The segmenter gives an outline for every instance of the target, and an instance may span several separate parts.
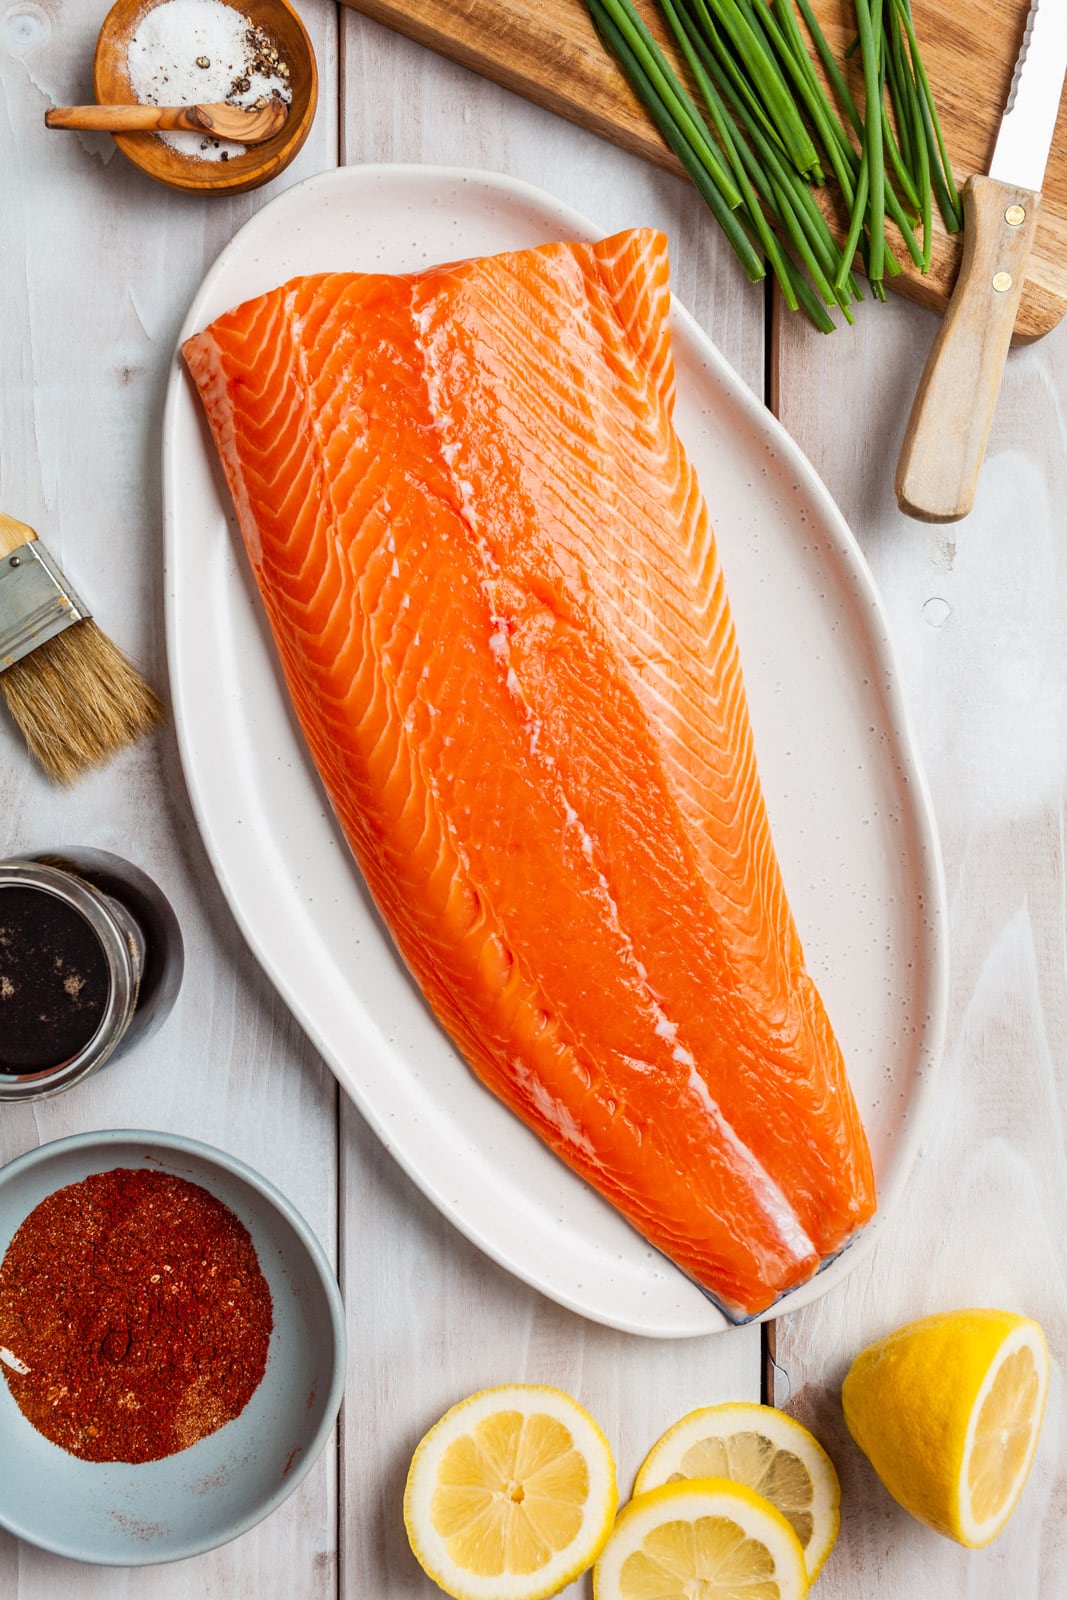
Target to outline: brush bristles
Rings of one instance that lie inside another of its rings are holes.
[[[100,764],[156,726],[165,714],[162,703],[123,654],[90,618],[73,625],[0,674],[0,690],[31,751],[51,779],[69,785],[87,768]]]

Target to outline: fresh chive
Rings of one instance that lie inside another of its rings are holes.
[[[684,127],[673,118],[670,106],[662,98],[645,70],[645,64],[615,24],[613,13],[606,8],[620,9],[619,0],[587,0],[592,19],[605,44],[616,56],[657,127],[712,211],[751,281],[758,282],[766,275],[763,263],[734,214],[736,207],[724,196],[723,188],[710,177],[706,160],[696,154],[690,135],[700,138],[694,131],[698,117],[694,107]],[[728,194],[740,196],[726,172]],[[705,125],[701,123],[704,132],[701,142],[711,144]]]
[[[718,127],[729,127],[733,144],[742,159],[755,187],[772,203],[771,208],[782,224],[787,240],[803,258],[813,249],[818,261],[832,273],[836,268],[836,248],[826,222],[811,196],[808,186],[796,177],[776,142],[770,140],[760,125],[748,124],[748,130],[754,149],[750,149],[736,126],[730,122],[730,114],[704,65],[699,48],[699,36],[694,36],[692,19],[667,0],[661,0],[661,4]],[[744,106],[728,83],[722,90],[732,100],[734,110],[744,125],[747,119]],[[783,208],[780,199],[783,192],[793,194],[804,216],[798,219],[795,207]],[[782,271],[775,257],[776,274],[787,296],[792,290],[792,273],[783,281]]]
[[[920,53],[909,0],[891,0],[907,36],[913,70],[919,93],[918,99],[931,160],[931,179],[935,187],[946,228],[951,232],[959,231],[961,225],[961,205],[932,91]]]
[[[706,126],[630,0],[596,0],[597,8],[608,18],[689,147],[699,160],[731,209],[736,209],[741,198],[718,158]]]
[[[751,81],[757,85],[768,114],[799,173],[815,175],[820,172],[818,157],[813,141],[802,119],[794,98],[757,32],[750,24],[737,0],[708,0],[707,6],[732,44]]]
[[[921,199],[911,174],[911,165],[904,155],[895,137],[889,114],[889,106],[883,103],[882,112],[882,129],[883,147],[887,154],[897,183],[914,216],[918,215],[921,208]],[[890,82],[891,74],[888,51],[882,56],[883,82],[888,86],[890,103],[899,110],[905,109],[898,106],[898,99]],[[890,177],[887,171],[887,184]]]
[[[760,125],[788,159],[789,153],[779,130],[770,117],[757,89],[736,59],[707,6],[706,0],[682,0],[682,18],[692,24],[690,35],[710,73],[724,83],[729,81],[744,104],[747,116]]]
[[[791,277],[786,270],[784,254],[761,205],[752,180],[759,178],[760,169],[734,126],[727,110],[703,66],[679,16],[670,0],[660,0],[661,7],[701,94],[741,195],[745,212],[781,287],[791,310],[797,310],[799,304]]]
[[[862,156],[849,228],[842,254],[842,263],[836,285],[841,285],[845,273],[857,250],[864,224],[869,186],[869,158],[865,148]],[[868,279],[874,286],[874,279],[868,268]]]
[[[803,311],[822,332],[835,326],[827,308],[837,308],[852,322],[851,301],[863,298],[852,267],[859,260],[875,298],[886,298],[884,279],[903,270],[887,239],[887,218],[898,228],[914,264],[923,272],[930,268],[934,198],[950,231],[960,227],[960,203],[930,86],[921,59],[909,0],[853,0],[858,48],[863,84],[861,110],[807,0],[658,0],[659,8],[700,108],[630,0],[585,0],[604,47],[613,53],[667,144],[716,217],[749,277],[758,282],[770,268],[787,307]],[[830,173],[849,217],[845,238],[840,244],[813,192]]]
[[[777,140],[769,135],[760,121],[750,117],[745,100],[732,80],[724,79],[720,91],[747,134],[754,153],[759,158],[762,180],[759,184],[791,246],[804,258],[808,250],[814,250],[825,271],[831,278],[836,274],[840,259],[839,249],[808,185],[800,180]],[[705,55],[691,18],[681,11],[681,20],[688,30],[690,41],[703,59]],[[845,286],[855,299],[861,296],[850,273]],[[784,193],[793,199],[787,214],[783,214],[779,198]],[[838,292],[834,296],[841,305],[847,304],[847,297]]]
[[[751,17],[753,26],[761,29],[781,66],[792,81],[802,107],[807,114],[832,165],[839,152],[836,140],[836,117],[805,50],[796,51],[794,39],[780,27],[774,13],[762,0],[749,7],[748,0],[741,0]],[[822,182],[821,178],[812,177],[814,182]]]
[[[817,330],[824,333],[834,332],[835,325],[828,311],[792,262],[788,264],[795,275],[795,288],[800,307]],[[849,321],[854,320],[848,316]]]
[[[834,93],[858,136],[862,136],[862,122],[850,89],[808,0],[796,0],[797,7],[816,49]]]
[[[865,133],[863,154],[867,162],[867,224],[870,242],[869,277],[875,293],[884,276],[885,240],[885,203],[884,160],[882,140],[882,99],[879,39],[875,29],[875,18],[868,0],[854,0],[859,30],[861,58],[865,95],[864,126]],[[880,0],[874,0],[874,10],[880,22]]]
[[[904,54],[902,32],[896,24],[895,6],[890,4],[887,14],[886,34],[887,52],[886,59],[889,100],[895,116],[899,143],[899,153],[908,177],[916,170],[917,160],[914,145],[915,126],[912,110],[915,88]],[[916,194],[911,202],[918,209],[921,201]]]
[[[798,9],[824,68],[836,99],[847,117],[862,145],[863,135],[863,123],[848,85],[832,52],[808,0],[796,0]],[[912,225],[891,187],[887,186],[885,201],[887,210],[900,231],[916,266],[922,266],[923,255],[914,239]],[[887,245],[885,266],[892,275],[900,269]],[[851,208],[853,194],[839,181],[846,203]],[[842,139],[846,137],[843,127],[839,132]],[[858,157],[854,158],[858,172]]]

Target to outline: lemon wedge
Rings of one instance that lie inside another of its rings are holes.
[[[569,1395],[547,1386],[512,1384],[480,1391],[452,1407],[426,1434],[414,1452],[405,1487],[404,1519],[411,1548],[423,1569],[453,1600],[542,1600],[558,1592],[594,1563],[610,1532],[618,1503],[615,1466],[610,1445],[593,1418]]]
[[[622,1509],[610,1537],[593,1570],[593,1600],[690,1600],[698,1594],[702,1600],[805,1600],[809,1587],[802,1547],[788,1522],[768,1501],[745,1486],[721,1478],[674,1481],[634,1496]]]
[[[1003,1529],[1019,1500],[1034,1458],[1048,1389],[1049,1355],[1044,1333],[1035,1321],[1009,1312],[978,1308],[935,1315],[910,1323],[864,1350],[855,1360],[843,1384],[842,1399],[847,1426],[891,1495],[913,1515],[946,1536],[974,1549],[988,1544]]]
[[[800,1422],[775,1408],[754,1403],[738,1402],[697,1409],[680,1419],[652,1446],[635,1479],[635,1495],[677,1479],[717,1477],[743,1484],[772,1503],[789,1521],[803,1548],[809,1581],[814,1581],[835,1542],[840,1526],[840,1485],[834,1465],[820,1443]]]

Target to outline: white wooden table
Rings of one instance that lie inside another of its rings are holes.
[[[298,161],[267,189],[231,200],[193,198],[160,189],[124,160],[107,136],[45,133],[44,108],[91,98],[91,53],[107,0],[0,0],[0,507],[37,527],[100,621],[165,691],[159,445],[164,378],[182,317],[207,266],[240,225],[285,186],[343,162],[424,161],[500,170],[538,185],[611,229],[638,222],[670,234],[675,290],[756,393],[772,405],[826,481],[865,550],[887,606],[938,817],[948,879],[952,975],[947,1052],[906,1199],[870,1254],[830,1296],[775,1325],[774,1398],[812,1426],[835,1458],[843,1484],[843,1533],[816,1591],[826,1599],[1063,1600],[1067,1586],[1062,1360],[1067,1346],[1067,1248],[1062,1227],[1067,1166],[1067,968],[1064,800],[1067,693],[1067,329],[1011,356],[975,512],[956,528],[933,530],[898,515],[890,483],[906,413],[936,322],[904,300],[860,307],[856,326],[825,338],[766,310],[686,185],[326,0],[298,0],[317,50],[323,92],[315,128]],[[616,1334],[562,1310],[490,1263],[438,1216],[364,1127],[247,952],[210,869],[188,803],[170,729],[63,793],[47,786],[6,721],[0,728],[0,856],[69,843],[107,848],[141,864],[171,896],[187,939],[187,977],[175,1012],[149,1045],[66,1096],[23,1109],[0,1108],[0,1161],[77,1130],[122,1126],[176,1130],[224,1147],[255,1165],[294,1200],[337,1260],[351,1336],[347,1393],[337,1437],[293,1496],[268,1520],[222,1550],[178,1564],[119,1571],[65,1562],[0,1533],[0,1595],[6,1600],[139,1596],[274,1600],[414,1600],[434,1593],[407,1550],[399,1503],[409,1454],[424,1428],[458,1397],[495,1381],[548,1381],[581,1396],[614,1441],[624,1494],[647,1444],[691,1406],[760,1395],[764,1341],[755,1327],[678,1343]],[[1054,1350],[1054,1386],[1035,1470],[1015,1519],[993,1548],[970,1555],[912,1522],[889,1499],[845,1433],[837,1394],[850,1357],[868,1340],[923,1312],[969,1304],[1014,1306],[1042,1321]]]

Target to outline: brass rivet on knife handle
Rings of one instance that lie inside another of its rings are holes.
[[[965,230],[962,265],[946,314],[924,369],[905,433],[895,480],[896,496],[902,512],[930,522],[950,522],[965,517],[972,507],[1036,228],[1041,195],[977,175],[968,179],[963,196]]]

